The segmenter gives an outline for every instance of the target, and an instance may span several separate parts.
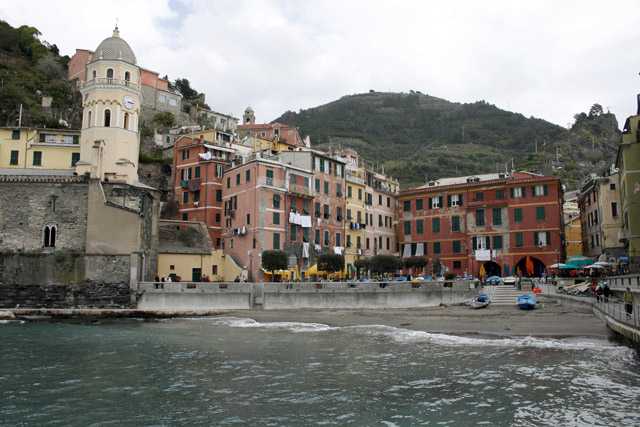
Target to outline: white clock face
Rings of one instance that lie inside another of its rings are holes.
[[[128,109],[132,109],[135,105],[135,103],[134,99],[130,96],[129,97],[128,95],[123,98],[123,102],[124,106]]]

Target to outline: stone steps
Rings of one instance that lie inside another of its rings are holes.
[[[526,294],[528,295],[532,295],[532,292],[528,292],[519,290],[514,286],[508,285],[500,285],[496,286],[489,286],[485,287],[485,292],[490,296],[491,306],[517,306],[517,299],[521,296]]]

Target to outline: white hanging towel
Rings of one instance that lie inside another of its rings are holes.
[[[405,258],[410,258],[411,256],[411,244],[405,244],[403,249],[403,253],[402,257]]]
[[[309,258],[309,250],[310,244],[307,242],[303,242],[302,253],[302,258]]]

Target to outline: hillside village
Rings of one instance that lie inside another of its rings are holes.
[[[640,273],[639,164],[638,126],[640,111],[626,121],[615,161],[605,174],[585,176],[579,191],[568,192],[549,164],[540,164],[541,173],[506,168],[495,173],[429,179],[424,185],[406,189],[381,169],[371,165],[354,149],[332,147],[314,148],[314,135],[301,135],[297,127],[286,123],[259,123],[259,114],[248,105],[241,118],[217,112],[206,105],[204,94],[198,103],[186,103],[181,94],[160,74],[137,64],[135,53],[116,29],[93,50],[79,48],[68,63],[67,79],[71,88],[83,97],[80,129],[13,126],[0,129],[0,234],[2,292],[0,299],[14,303],[36,302],[43,305],[134,306],[141,283],[167,280],[189,282],[230,282],[315,281],[325,278],[351,280],[374,277],[369,264],[375,257],[390,256],[403,260],[392,273],[399,275],[500,276],[521,275],[538,277],[549,272],[548,266],[581,255],[609,264],[614,273]],[[327,254],[342,256],[343,271],[333,275],[319,267]],[[286,253],[286,262],[277,269],[267,267],[262,254],[274,251]],[[69,285],[73,290],[60,290],[56,285]],[[50,100],[42,96],[43,112]]]

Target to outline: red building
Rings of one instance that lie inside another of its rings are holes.
[[[483,272],[490,276],[495,275],[501,276],[521,273],[525,276],[540,276],[546,266],[559,260],[563,255],[564,228],[562,208],[563,198],[560,180],[552,176],[542,176],[525,172],[503,173],[441,179],[415,189],[401,191],[399,197],[399,241],[403,258],[416,257],[439,258],[446,271],[463,276],[469,274],[476,276]]]
[[[175,142],[174,163],[174,191],[178,204],[178,219],[192,221],[198,221],[206,224],[213,242],[216,249],[220,248],[223,228],[223,179],[225,171],[233,166],[236,150],[225,146],[208,143],[202,138],[195,138],[191,136],[182,136]]]

